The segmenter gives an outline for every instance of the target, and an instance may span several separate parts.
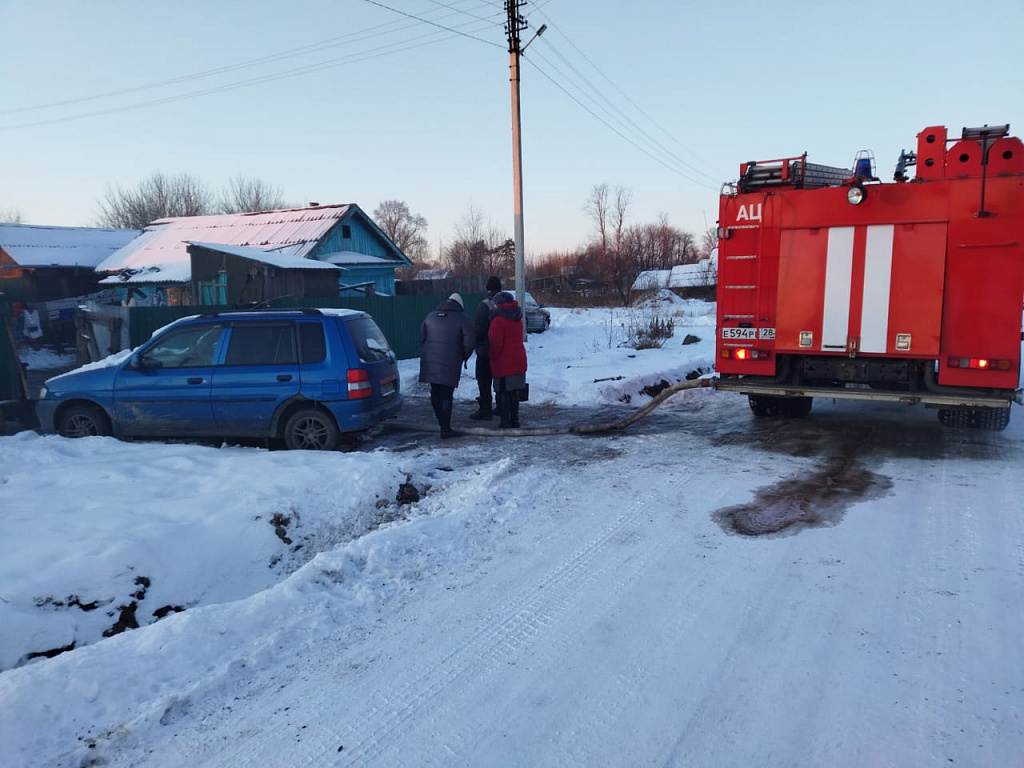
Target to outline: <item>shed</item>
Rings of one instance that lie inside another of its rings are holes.
[[[285,296],[299,299],[337,296],[339,267],[329,263],[266,251],[256,248],[191,242],[186,245],[190,257],[192,294],[199,305],[222,305],[260,303]]]
[[[0,289],[8,300],[43,301],[80,296],[97,292],[99,277],[94,270],[96,266],[141,234],[141,230],[125,230],[79,227],[65,227],[16,224],[0,224]]]

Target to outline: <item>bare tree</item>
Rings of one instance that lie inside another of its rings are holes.
[[[700,258],[708,258],[714,248],[718,247],[718,237],[717,228],[708,228],[701,234],[700,251]]]
[[[290,207],[284,200],[283,192],[280,187],[276,186],[257,178],[247,178],[239,175],[230,179],[225,189],[222,193],[217,207],[218,212],[227,214],[245,212],[267,211]]]
[[[401,251],[413,261],[425,261],[428,254],[428,244],[425,234],[428,224],[426,219],[421,215],[411,213],[407,204],[398,200],[383,200],[373,212],[373,220]]]
[[[160,218],[206,215],[213,211],[212,198],[207,186],[198,178],[185,174],[170,176],[157,172],[133,188],[109,188],[101,202],[97,223],[104,227],[127,229],[141,229]]]
[[[598,233],[598,242],[602,255],[606,255],[608,250],[608,241],[607,234],[609,207],[609,189],[606,183],[594,185],[590,195],[586,201],[583,209],[593,221]]]
[[[622,186],[617,186],[615,192],[615,197],[614,206],[612,212],[612,222],[615,232],[615,246],[616,254],[621,253],[624,225],[627,209],[632,200],[632,191]]]
[[[501,275],[509,275],[514,269],[514,249],[507,246],[509,238],[489,222],[485,226],[482,212],[471,205],[456,229],[454,240],[446,247],[441,257],[454,274],[467,276],[488,274]]]
[[[9,208],[5,209],[0,209],[0,223],[19,224],[24,223],[24,217],[21,211],[16,208]]]

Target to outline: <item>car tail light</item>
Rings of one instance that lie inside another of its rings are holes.
[[[768,359],[771,355],[770,351],[746,348],[725,348],[721,350],[721,357],[734,359],[739,361]]]
[[[367,370],[361,369],[349,369],[347,373],[348,395],[350,399],[360,399],[372,397],[372,388]]]
[[[992,370],[1007,371],[1012,369],[1012,361],[1007,359],[969,358],[952,357],[948,359],[948,366],[952,368],[983,370]]]

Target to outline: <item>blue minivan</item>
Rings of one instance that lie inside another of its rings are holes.
[[[264,438],[281,439],[289,449],[335,450],[346,433],[362,432],[397,414],[403,402],[395,353],[373,319],[365,312],[343,309],[224,310],[183,318],[157,331],[150,340],[129,353],[117,355],[45,381],[36,406],[41,431],[72,437],[111,435],[123,438],[140,437]]]

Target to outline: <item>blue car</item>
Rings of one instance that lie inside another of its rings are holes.
[[[119,437],[281,438],[289,449],[334,450],[340,446],[343,434],[364,431],[397,414],[402,404],[397,360],[385,337],[368,313],[343,309],[276,309],[224,311],[183,318],[165,327],[127,356],[117,356],[47,380],[36,405],[41,430],[69,437],[108,435]]]

